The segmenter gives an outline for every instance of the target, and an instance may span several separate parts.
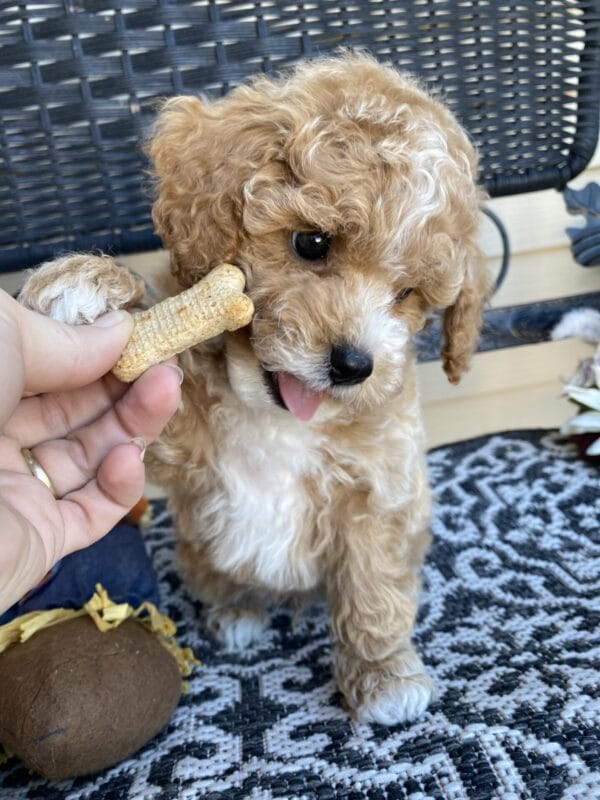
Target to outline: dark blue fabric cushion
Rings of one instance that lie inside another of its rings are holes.
[[[141,533],[137,527],[126,525],[117,525],[103,538],[89,547],[71,554],[63,559],[41,585],[28,594],[24,599],[12,607],[0,617],[0,625],[9,622],[15,617],[33,611],[62,607],[79,609],[91,598],[97,583],[101,583],[114,602],[127,602],[134,607],[145,601],[150,601],[157,605],[159,600],[156,576],[145,549]]]

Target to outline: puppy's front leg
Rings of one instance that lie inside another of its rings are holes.
[[[20,303],[28,308],[62,322],[73,324],[90,323],[107,312],[139,303],[145,292],[144,281],[126,268],[118,266],[111,257],[86,254],[72,254],[45,263],[30,273],[18,297]]]
[[[396,518],[378,518],[372,512],[346,506],[344,518],[352,520],[340,533],[329,569],[328,591],[331,613],[332,636],[334,640],[334,670],[338,685],[359,721],[390,725],[420,717],[436,692],[411,641],[412,630],[416,613],[419,567],[426,540],[426,534],[407,535],[400,526],[407,521]]]

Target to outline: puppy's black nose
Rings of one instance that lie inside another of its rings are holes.
[[[335,385],[352,385],[361,383],[369,377],[373,370],[373,360],[370,354],[361,351],[346,342],[332,346],[330,357],[330,367],[329,374],[331,382]]]

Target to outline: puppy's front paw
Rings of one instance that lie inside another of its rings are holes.
[[[206,617],[206,627],[225,648],[229,652],[236,652],[246,649],[261,638],[266,626],[266,618],[258,613],[237,607],[229,607],[210,610]]]
[[[363,661],[354,657],[338,653],[336,660],[336,671],[339,685],[349,704],[354,709],[357,720],[362,723],[373,722],[389,726],[417,719],[423,715],[430,702],[435,696],[435,686],[427,674],[420,658],[411,647],[382,662],[375,664]]]
[[[393,678],[384,682],[390,685],[380,687],[379,691],[368,697],[356,710],[356,717],[359,722],[374,722],[389,726],[421,718],[435,694],[435,689],[432,681],[424,672],[401,678]]]
[[[59,321],[74,324],[90,323],[106,312],[138,303],[144,295],[145,287],[141,278],[123,267],[119,267],[110,257],[85,254],[74,254],[43,264],[30,274],[18,298],[22,305]]]

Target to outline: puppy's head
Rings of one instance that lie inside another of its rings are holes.
[[[228,367],[233,388],[247,404],[259,407],[278,402],[299,418],[310,419],[325,398],[329,409],[341,404],[359,412],[380,405],[401,390],[412,338],[434,308],[445,308],[443,362],[450,381],[456,382],[468,364],[478,332],[487,282],[476,240],[480,195],[475,184],[477,158],[466,136],[449,112],[411,80],[361,55],[304,63],[289,77],[275,81],[263,77],[212,103],[185,96],[166,101],[149,146],[157,177],[158,198],[153,209],[155,226],[172,254],[172,269],[183,286],[191,285],[218,263],[229,260],[244,269],[256,312],[250,331],[228,339]]]

